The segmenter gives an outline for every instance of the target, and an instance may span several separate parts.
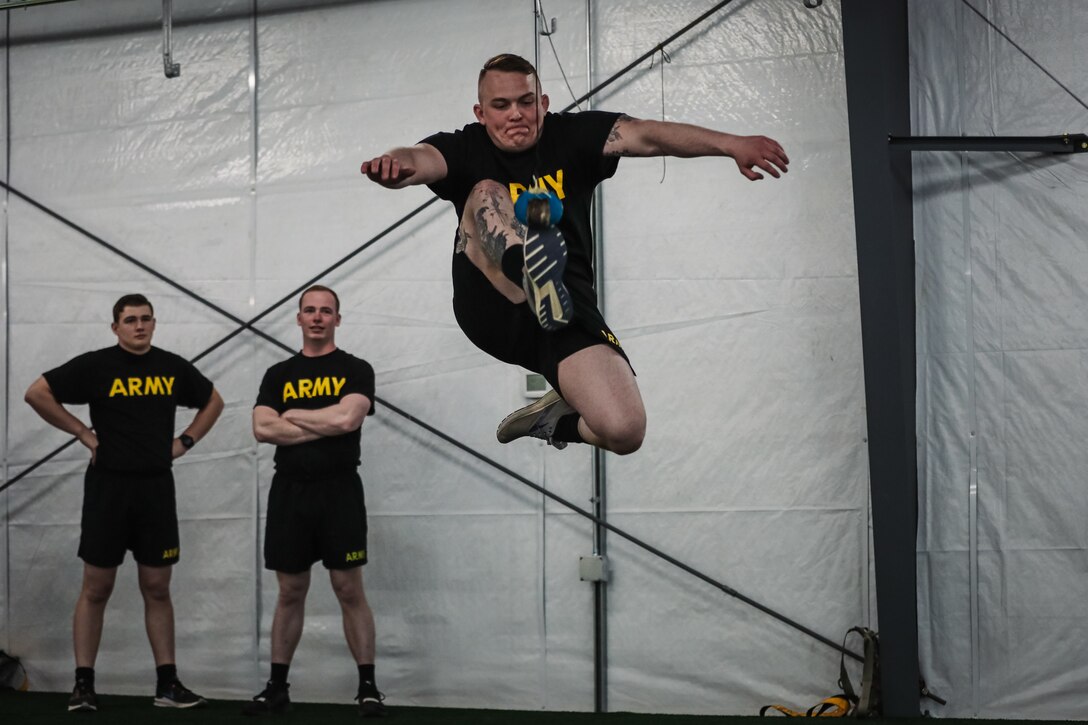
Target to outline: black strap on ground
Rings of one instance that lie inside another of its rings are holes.
[[[861,662],[864,658],[832,640],[758,602],[599,518],[462,443],[456,439],[376,395],[375,400],[399,415],[452,445],[659,558],[727,594],[830,647]],[[437,196],[416,208],[348,255],[332,265],[247,322],[239,318],[82,227],[0,180],[0,186],[32,206],[83,235],[193,299],[240,325],[237,329],[192,359],[195,363],[243,331],[248,330],[292,355],[297,351],[255,327],[255,323],[302,291],[414,217],[436,201]],[[691,29],[733,0],[724,0],[714,7],[572,104],[566,110],[593,95]],[[75,442],[73,438],[2,485],[0,493]]]

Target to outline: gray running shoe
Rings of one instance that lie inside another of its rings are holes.
[[[288,710],[290,703],[288,692],[289,684],[278,686],[269,681],[264,690],[243,706],[242,714],[248,716],[257,716],[282,713]]]
[[[70,697],[68,704],[68,712],[93,712],[97,711],[97,698],[94,687],[81,682],[77,682]]]
[[[566,442],[553,439],[554,430],[560,417],[575,412],[555,390],[551,390],[541,398],[507,416],[500,424],[496,432],[499,443],[508,443],[519,438],[528,436],[544,440],[559,450],[567,446]]]
[[[180,681],[176,680],[168,684],[158,687],[154,703],[155,707],[188,708],[201,707],[205,705],[207,700],[186,688]]]

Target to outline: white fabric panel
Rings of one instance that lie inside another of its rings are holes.
[[[1088,165],[1083,156],[915,153],[915,214],[919,287],[919,426],[922,520],[919,542],[920,615],[923,672],[933,689],[951,700],[939,715],[1058,719],[1082,717],[1085,666],[1075,646],[1088,624],[1085,606],[1088,496],[1082,483],[1088,457],[1082,444],[1088,432],[1088,329],[1083,312],[1088,301],[1088,249],[1082,233]],[[919,135],[1044,135],[1084,131],[1085,109],[961,3],[919,2],[910,4],[914,132]],[[997,0],[974,5],[1082,100],[1088,95],[1088,85],[1079,72],[1088,8],[1076,1],[1037,3]],[[972,570],[978,573],[977,594],[971,587]]]
[[[665,116],[738,133],[764,133],[782,141],[793,163],[786,179],[748,183],[729,159],[622,160],[602,200],[606,315],[632,359],[651,420],[642,452],[606,461],[610,518],[636,536],[833,639],[870,618],[865,430],[839,6],[830,0],[817,12],[796,3],[739,2],[670,48],[664,71]],[[534,57],[532,3],[413,1],[340,3],[259,2],[255,117],[250,92],[250,21],[242,2],[187,2],[173,35],[180,80],[161,76],[161,31],[150,16],[124,17],[124,3],[64,4],[27,17],[12,51],[13,184],[245,320],[259,313],[432,197],[425,188],[393,192],[362,182],[357,167],[366,157],[472,121],[476,72],[488,55],[507,50]],[[577,578],[578,557],[591,552],[591,524],[379,404],[363,431],[363,474],[370,521],[367,592],[378,622],[378,677],[392,704],[589,710],[593,709],[593,588]],[[474,349],[452,319],[449,262],[455,218],[441,201],[322,279],[339,291],[344,314],[338,344],[375,364],[379,396],[579,506],[590,506],[592,455],[584,445],[558,452],[535,440],[499,447],[494,426],[524,403],[521,374]],[[252,443],[249,413],[263,370],[287,354],[271,343],[241,335],[199,363],[225,396],[228,410],[210,436],[176,468],[184,557],[175,575],[179,667],[187,684],[210,696],[250,697],[266,678],[276,578],[258,567],[273,448]],[[609,538],[609,708],[661,712],[753,713],[767,701],[814,702],[836,686],[837,653],[613,536]],[[158,345],[193,356],[235,329],[233,324],[19,201],[10,202],[11,348],[11,376],[18,395],[41,371],[87,349],[109,345],[108,308],[122,291],[144,289],[156,304]],[[67,689],[71,671],[69,623],[81,569],[75,557],[83,454],[73,447],[13,492],[11,639],[41,689]],[[292,667],[292,698],[347,703],[356,686],[334,596],[320,567],[314,570],[303,637]],[[662,3],[594,2],[594,81],[602,80],[710,7],[701,0]],[[124,566],[108,614],[98,679],[105,692],[145,694],[151,677],[132,567]],[[588,88],[584,1],[550,0],[545,7],[560,23],[552,39],[575,95]],[[655,119],[662,114],[661,59],[616,83],[593,106]],[[64,442],[13,395],[11,457],[23,467]],[[541,75],[555,110],[571,100],[547,39],[541,39]],[[293,298],[258,324],[292,349],[298,345]],[[466,43],[483,29],[506,44]]]
[[[665,116],[739,133],[762,133],[780,140],[791,158],[791,171],[784,179],[748,183],[729,160],[625,159],[603,193],[607,314],[637,369],[649,416],[648,440],[637,455],[609,463],[610,504],[631,531],[737,589],[832,638],[866,618],[866,462],[856,274],[838,6],[808,13],[801,5],[751,3],[728,12],[673,48],[664,71]],[[620,541],[610,547],[618,571],[610,590],[610,702],[613,709],[652,710],[663,700],[676,701],[677,711],[753,713],[769,701],[815,702],[835,686],[837,659],[831,650],[681,574],[664,571]],[[629,62],[636,46],[645,50],[661,37],[661,24],[677,27],[706,8],[704,3],[679,2],[648,8],[611,4],[601,20],[602,75]],[[647,65],[621,82],[602,106],[649,118],[661,117],[661,68]]]
[[[249,313],[252,202],[249,197],[249,24],[246,18],[202,25],[198,32],[175,28],[175,51],[185,57],[182,78],[168,81],[162,74],[161,27],[33,43],[44,15],[21,13],[30,25],[16,29],[9,97],[12,108],[12,185],[238,316]],[[241,691],[252,686],[254,654],[254,471],[249,415],[258,374],[250,340],[220,349],[198,365],[219,387],[228,406],[212,437],[176,467],[183,561],[174,576],[178,663],[183,678],[197,690]],[[13,389],[21,393],[38,374],[78,353],[116,342],[108,329],[110,306],[121,293],[144,290],[155,304],[159,327],[155,344],[191,357],[234,329],[232,323],[20,201],[10,203],[12,291],[10,309]],[[36,688],[66,690],[71,676],[70,613],[79,589],[78,523],[85,452],[75,445],[61,455],[63,471],[47,468],[14,491],[20,505],[11,520],[13,572],[28,566],[13,603],[12,648],[38,670]],[[133,565],[123,566],[108,611],[98,671],[102,691],[145,695],[154,682]],[[31,463],[66,440],[20,403],[10,409],[20,435],[12,443],[18,462]],[[143,20],[123,14],[125,3],[98,3],[103,26]],[[71,12],[85,14],[90,6],[73,2]],[[58,5],[52,17],[73,18]],[[192,416],[184,412],[177,416],[180,429]]]
[[[11,397],[8,356],[3,354],[0,358],[0,379],[3,386],[4,414],[0,415],[0,453],[3,463],[0,473],[5,483],[13,473],[9,467],[9,455],[10,451],[8,425],[7,402]],[[4,618],[11,612],[9,567],[11,559],[8,537],[0,535],[0,618]],[[0,227],[0,291],[3,300],[8,300],[8,225],[3,223]],[[8,150],[7,136],[8,124],[8,99],[4,93],[0,98],[0,148],[6,165]],[[9,518],[10,494],[6,491],[0,494],[0,532],[8,532]],[[0,647],[11,650],[11,631],[5,619],[0,619]],[[9,349],[8,328],[6,324],[0,330],[0,343],[5,351]],[[7,76],[7,55],[0,57],[0,72]],[[7,303],[3,302],[3,307],[6,313]]]

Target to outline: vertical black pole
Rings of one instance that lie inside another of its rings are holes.
[[[911,160],[909,152],[890,150],[888,135],[910,136],[910,120],[907,15],[906,0],[842,0],[845,65],[851,148],[866,396],[878,614],[881,641],[882,691],[885,717],[919,717],[920,711],[918,654],[916,557],[917,493],[915,405],[915,306]]]

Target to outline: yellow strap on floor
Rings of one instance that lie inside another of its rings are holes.
[[[839,694],[824,699],[804,712],[793,710],[782,705],[774,704],[765,706],[760,709],[760,716],[766,716],[767,710],[775,710],[788,717],[845,717],[849,715],[850,709],[848,700]]]

